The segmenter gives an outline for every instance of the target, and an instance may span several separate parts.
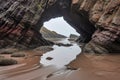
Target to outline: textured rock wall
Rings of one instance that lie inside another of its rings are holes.
[[[88,15],[89,20],[95,25],[97,29],[95,33],[93,34],[92,39],[86,46],[85,48],[85,52],[98,53],[107,53],[105,52],[114,53],[120,53],[120,0],[73,0],[73,6],[74,8],[72,9],[77,8],[76,11],[76,12],[80,13],[84,12],[84,15]]]
[[[29,45],[31,45],[33,41],[40,43],[39,45],[48,44],[47,41],[44,40],[39,32],[44,22],[51,19],[52,18],[63,16],[65,20],[81,34],[81,41],[83,42],[87,42],[91,40],[91,37],[95,30],[95,27],[90,23],[88,19],[84,18],[81,14],[79,16],[77,13],[73,13],[71,10],[71,0],[5,0],[3,1],[1,0],[0,7],[0,31],[1,35],[0,38],[0,42],[3,46],[4,45],[3,42],[6,43],[6,42],[8,43],[6,46],[13,43],[18,44],[20,43],[21,44],[26,46],[26,44]],[[33,34],[34,35],[27,34],[30,30]],[[12,34],[14,37],[11,37]],[[33,45],[37,45],[39,44],[35,44]],[[15,35],[18,34],[19,34],[20,35]],[[23,43],[23,44],[21,43],[22,41]],[[15,37],[15,39],[13,38]],[[2,45],[1,47],[3,47]],[[18,30],[18,33],[17,32]],[[10,42],[11,41],[13,42]]]
[[[47,41],[46,40],[42,38],[41,34],[40,34],[38,29],[37,29],[36,25],[40,18],[42,13],[43,13],[47,3],[47,0],[0,0],[0,46],[1,48],[9,46],[17,46],[33,48],[38,46],[52,44],[51,42]]]
[[[85,52],[100,53],[119,53],[120,51],[120,0],[48,0],[0,0],[0,46],[3,47],[10,45],[18,45],[36,47],[41,45],[45,45],[50,43],[48,41],[44,40],[39,32],[39,30],[42,26],[43,22],[51,19],[51,18],[63,16],[66,21],[81,34],[81,36],[78,41],[87,43],[87,44],[84,49]]]

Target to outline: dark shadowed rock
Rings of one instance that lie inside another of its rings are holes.
[[[60,43],[55,43],[56,45],[61,46],[69,47],[73,45],[72,44],[68,44]]]
[[[45,58],[48,60],[52,60],[54,58],[50,57]]]
[[[13,59],[11,59],[1,58],[0,61],[0,66],[6,66],[10,65],[17,64],[17,61]]]

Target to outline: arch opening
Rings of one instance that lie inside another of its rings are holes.
[[[84,16],[87,15],[83,13],[85,12],[77,13],[77,12],[72,10],[71,5],[71,0],[63,0],[65,1],[61,0],[57,0],[56,3],[55,3],[52,5],[48,5],[48,6],[44,12],[43,13],[40,19],[36,25],[36,29],[38,29],[38,30],[42,27],[44,22],[48,21],[53,18],[62,17],[63,15],[63,19],[70,25],[80,34],[81,34],[81,35],[78,40],[78,42],[81,42],[88,43],[91,39],[92,34],[94,33],[96,29],[94,25],[89,21],[88,17]]]
[[[44,22],[43,27],[47,28],[49,30],[57,33],[58,34],[62,35],[66,37],[68,37],[72,34],[79,36],[81,35],[77,32],[75,32],[77,31],[62,18],[64,17],[56,17],[58,18],[53,18],[48,21]]]

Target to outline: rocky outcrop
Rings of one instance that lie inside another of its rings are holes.
[[[95,30],[94,26],[88,21],[90,20],[84,19],[81,14],[80,16],[76,14],[71,12],[71,0],[5,0],[1,0],[0,7],[0,40],[1,48],[4,47],[14,45],[12,46],[16,45],[15,46],[19,44],[21,47],[21,45],[27,47],[25,46],[31,47],[29,46],[33,47],[33,46],[35,47],[43,45],[47,45],[51,42],[46,41],[39,32],[44,22],[51,19],[51,18],[63,16],[66,21],[71,25],[80,33],[81,33],[82,41],[84,42],[88,42],[91,38],[91,36]],[[90,31],[85,31],[89,28],[86,27],[89,27]]]
[[[66,21],[74,28],[75,28],[77,32],[81,34],[80,38],[79,38],[78,42],[88,43],[85,47],[85,52],[104,53],[102,52],[115,53],[119,53],[120,51],[120,4],[120,0],[0,0],[0,43],[1,47],[6,46],[10,44],[13,45],[13,41],[16,44],[33,46],[34,44],[37,48],[39,42],[39,46],[42,45],[48,44],[46,40],[44,40],[39,32],[44,22],[50,20],[51,18],[63,16]]]
[[[43,27],[42,27],[40,31],[40,32],[44,38],[66,38],[66,36],[59,34],[54,31],[48,30],[47,28]]]
[[[92,40],[87,44],[85,48],[85,52],[100,53],[120,53],[120,0],[73,0],[73,5],[76,9],[76,12],[80,13],[83,12],[87,13],[89,19],[92,23],[93,24],[94,24],[97,30],[96,31],[92,36]]]
[[[72,41],[76,41],[79,37],[79,36],[74,34],[70,34],[69,39],[68,40]]]
[[[47,5],[47,2],[44,0],[40,1],[42,0],[0,0],[0,15],[1,13],[0,18],[0,48],[6,47],[9,46],[16,46],[20,47],[24,48],[22,47],[34,48],[38,46],[44,45],[48,45],[53,43],[52,42],[46,41],[39,32],[39,31],[36,26],[36,25],[40,18],[42,13],[43,13],[44,9]]]

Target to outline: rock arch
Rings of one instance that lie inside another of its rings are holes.
[[[95,29],[95,28],[88,19],[83,16],[82,14],[78,14],[75,12],[71,10],[72,0],[36,0],[29,0],[31,1],[26,0],[8,1],[6,0],[6,4],[2,7],[1,5],[1,14],[2,14],[0,19],[1,21],[1,34],[4,34],[0,37],[1,39],[8,38],[6,39],[11,38],[9,39],[16,38],[13,40],[15,44],[21,44],[30,45],[32,44],[30,43],[35,41],[32,46],[40,43],[39,45],[44,45],[49,43],[49,42],[42,38],[41,34],[39,32],[40,28],[42,27],[43,23],[44,22],[51,19],[52,18],[63,16],[66,21],[77,30],[77,32],[81,34],[81,41],[84,42],[89,42],[93,33],[94,33]],[[1,1],[4,3],[5,3],[5,1]],[[32,17],[34,17],[33,19],[32,21]],[[44,41],[44,44],[40,44],[43,43]],[[32,10],[29,9],[32,8]],[[33,1],[34,3],[31,2]],[[31,8],[28,8],[29,7]],[[37,42],[38,40],[38,43]]]
[[[41,29],[40,25],[42,26],[44,22],[56,17],[60,17],[63,16],[64,20],[68,22],[68,24],[69,24],[75,29],[76,29],[77,32],[81,34],[81,42],[85,42],[86,43],[90,41],[91,39],[91,37],[95,30],[96,30],[94,26],[89,20],[88,18],[84,17],[84,15],[82,15],[82,13],[79,14],[71,10],[73,9],[71,9],[72,1],[70,0],[57,0],[55,3],[49,6],[48,7],[43,13],[40,19],[36,25],[36,29],[37,27],[39,31],[40,27]]]
[[[98,53],[119,53],[120,51],[120,23],[119,25],[120,19],[120,0],[71,0],[0,0],[0,47],[2,48],[7,46],[16,45],[22,46],[33,47],[33,48],[41,45],[45,45],[52,44],[52,43],[43,39],[39,31],[44,21],[48,20],[55,17],[62,16],[63,16],[66,21],[75,28],[77,32],[81,34],[81,38],[77,41],[88,43],[85,48],[86,53],[87,52]]]

